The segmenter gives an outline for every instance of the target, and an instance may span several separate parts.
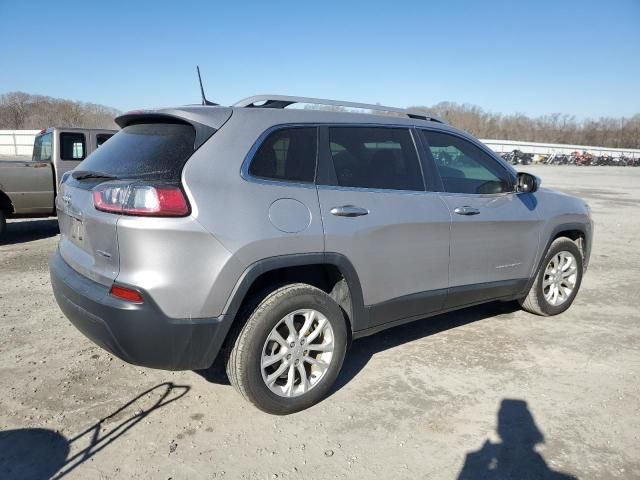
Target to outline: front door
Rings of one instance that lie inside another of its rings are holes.
[[[321,127],[320,146],[320,166],[318,174],[318,193],[325,234],[325,251],[343,254],[350,260],[358,274],[363,292],[364,303],[369,314],[369,326],[376,326],[402,319],[417,317],[443,308],[448,282],[450,213],[438,194],[426,190],[413,136],[409,128],[357,126]]]
[[[515,176],[497,160],[477,145],[457,135],[427,130],[421,130],[442,180],[442,199],[446,204],[452,216],[451,236],[450,286],[447,307],[459,306],[518,293],[524,288],[531,274],[538,249],[541,221],[536,210],[535,194],[515,193]]]

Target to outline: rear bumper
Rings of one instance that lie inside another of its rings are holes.
[[[167,317],[148,294],[143,291],[144,304],[134,304],[114,298],[109,293],[109,288],[88,279],[71,268],[57,252],[49,260],[50,275],[56,301],[63,312],[75,327],[96,344],[128,363],[147,367],[170,370],[191,370],[208,368],[215,359],[229,330],[229,323],[222,317],[202,319],[175,319]]]

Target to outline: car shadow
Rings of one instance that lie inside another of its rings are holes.
[[[367,364],[375,354],[385,350],[467,324],[493,317],[498,315],[512,313],[520,309],[519,305],[515,302],[492,302],[416,321],[392,328],[376,334],[354,341],[348,350],[340,373],[329,395],[331,396],[351,381]],[[218,355],[213,365],[209,369],[194,371],[199,375],[205,378],[208,382],[225,385],[229,384],[224,365],[224,355]]]
[[[103,450],[153,412],[185,396],[192,387],[169,382],[164,382],[146,390],[110,414],[71,438],[67,438],[55,431],[38,428],[8,430],[0,432],[0,477],[4,480],[33,480],[58,479],[62,478]]]
[[[543,456],[535,450],[536,446],[545,442],[544,434],[537,425],[525,401],[518,399],[503,399],[497,415],[498,424],[496,430],[500,440],[494,443],[487,439],[479,450],[470,452],[466,455],[464,464],[458,476],[458,480],[495,479],[511,479],[578,480],[574,476],[550,469]]]
[[[519,305],[515,302],[501,302],[497,301],[467,308],[435,316],[394,327],[379,333],[354,341],[348,351],[341,371],[330,394],[332,395],[350,382],[359,372],[363,370],[371,358],[377,353],[426,337],[471,323],[504,314],[512,313],[520,309]]]
[[[58,222],[56,218],[49,218],[45,219],[27,219],[18,221],[12,220],[7,221],[5,234],[0,237],[0,245],[17,244],[38,240],[55,236],[59,233]]]

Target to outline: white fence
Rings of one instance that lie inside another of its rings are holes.
[[[525,153],[548,155],[555,153],[569,155],[573,152],[577,151],[581,153],[585,151],[594,155],[599,156],[607,155],[613,157],[623,156],[634,158],[640,158],[640,149],[627,149],[579,145],[551,144],[504,140],[482,139],[481,141],[497,153],[506,153],[515,150],[519,150]]]
[[[41,130],[0,130],[0,155],[5,156],[26,156],[31,157],[34,145],[35,137]]]

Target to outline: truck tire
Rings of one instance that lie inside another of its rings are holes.
[[[246,312],[248,319],[232,338],[226,364],[227,375],[231,383],[243,397],[265,412],[280,415],[290,414],[307,408],[320,401],[330,390],[342,366],[346,350],[348,338],[345,319],[341,309],[325,292],[310,285],[298,283],[284,286],[275,290],[260,301],[256,308]],[[241,317],[236,320],[243,322]]]
[[[6,231],[6,220],[4,212],[1,209],[0,212],[0,240],[2,239]]]
[[[528,312],[543,316],[551,316],[559,314],[567,310],[574,300],[581,285],[583,273],[583,259],[581,251],[575,242],[565,237],[560,237],[552,242],[549,248],[533,283],[526,297],[520,301],[521,306]]]

